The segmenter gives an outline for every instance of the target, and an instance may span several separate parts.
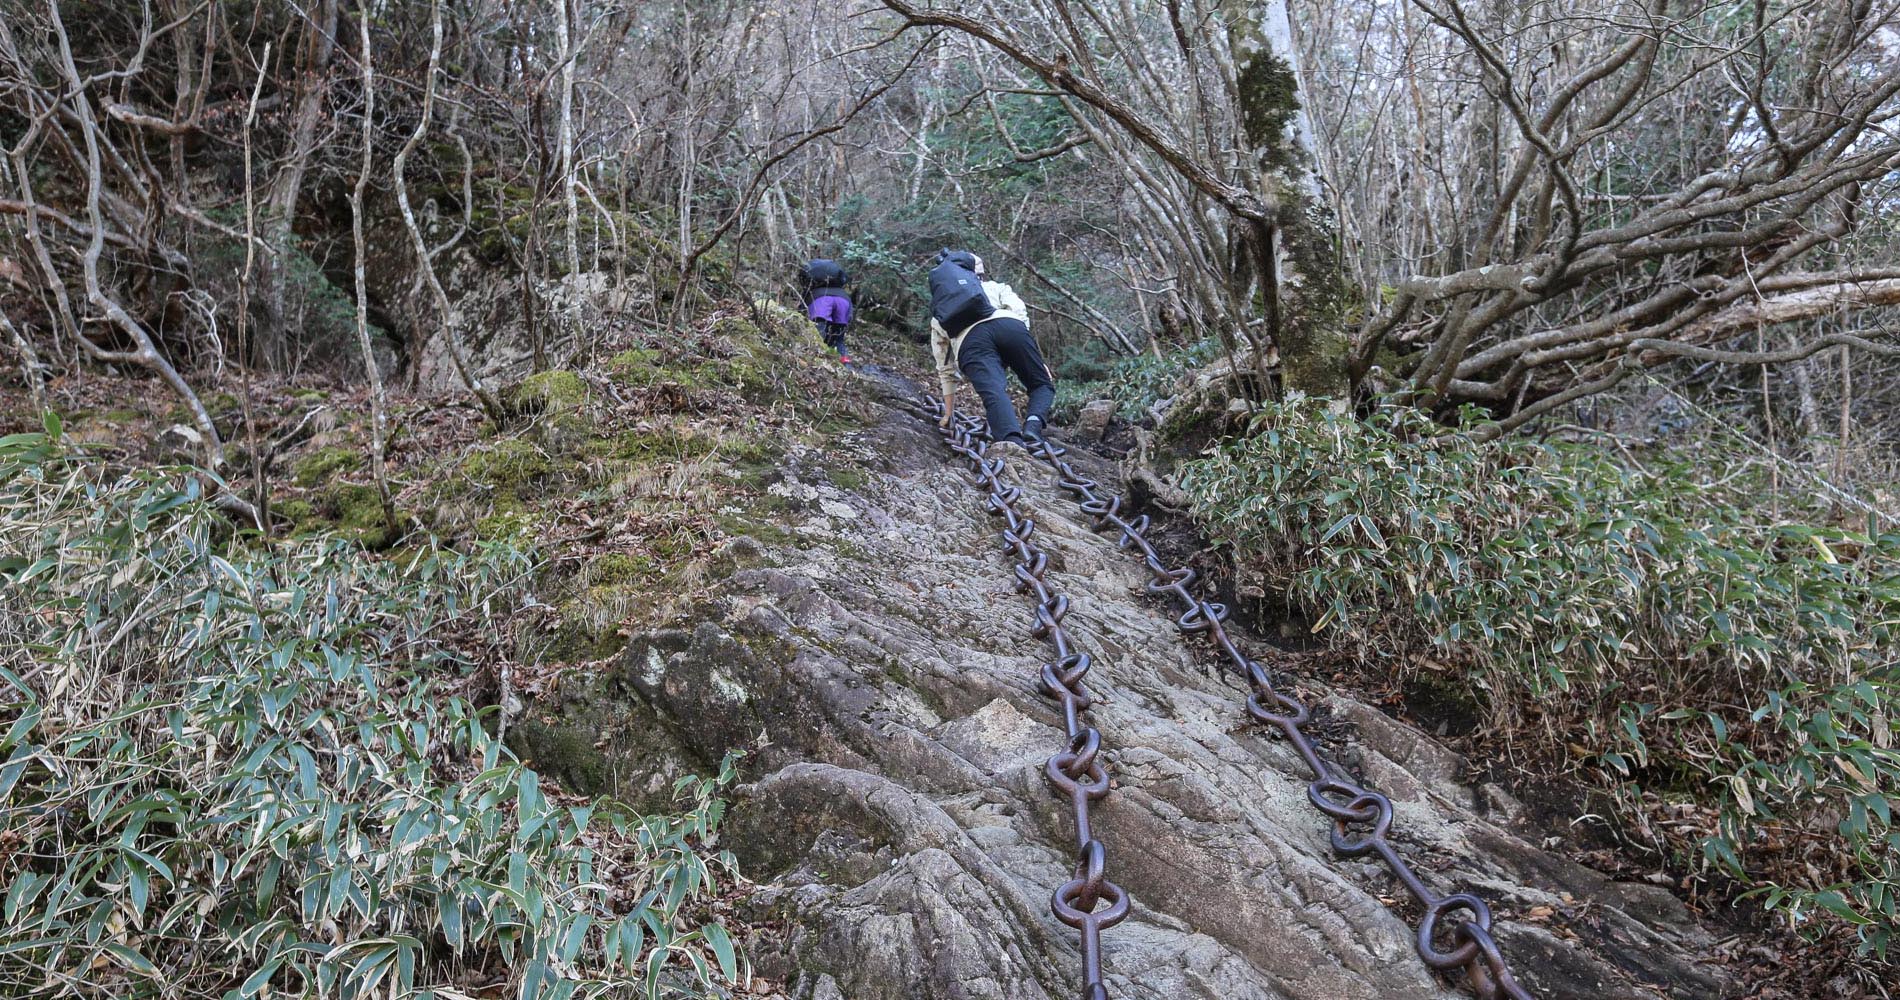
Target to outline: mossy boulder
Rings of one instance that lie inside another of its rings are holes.
[[[311,501],[303,499],[293,499],[275,502],[272,507],[273,512],[289,522],[294,532],[304,528],[317,517],[316,507]]]
[[[508,391],[506,402],[513,411],[520,414],[557,413],[576,410],[587,401],[588,391],[584,382],[575,372],[564,370],[553,370],[530,375]]]
[[[608,361],[618,382],[640,388],[670,386],[690,392],[735,391],[750,401],[763,401],[778,393],[779,371],[793,355],[765,346],[759,327],[743,317],[728,316],[715,323],[711,331],[714,339],[711,357],[670,358],[655,348],[638,348],[621,352]]]
[[[710,331],[714,337],[727,339],[737,344],[755,344],[762,343],[764,339],[763,330],[748,317],[740,315],[729,315],[720,318],[713,324]]]
[[[581,794],[610,795],[640,810],[659,811],[676,808],[672,783],[687,773],[710,773],[718,763],[694,757],[679,744],[670,721],[637,698],[629,698],[625,685],[611,673],[588,679],[569,678],[554,697],[536,705],[509,728],[506,742],[521,758],[542,773],[559,779],[568,790]]]
[[[602,628],[580,619],[568,619],[559,624],[545,653],[546,658],[553,661],[576,663],[603,660],[614,656],[625,642],[611,627]]]
[[[583,571],[583,579],[592,578],[594,584],[583,587],[559,605],[560,617],[544,654],[547,659],[566,662],[585,662],[602,660],[617,654],[626,642],[620,631],[621,623],[634,613],[653,604],[662,579],[650,559],[640,556],[615,555],[606,557],[613,562],[604,569],[595,565]]]
[[[515,248],[523,244],[533,223],[532,211],[535,201],[535,190],[525,185],[508,183],[492,176],[476,179],[477,195],[471,207],[471,229],[474,249],[486,263],[499,265],[509,263]]]
[[[364,457],[357,449],[341,446],[330,446],[317,449],[298,459],[292,467],[293,479],[300,486],[315,487],[338,476],[353,472],[363,467]]]
[[[608,368],[618,376],[632,380],[641,380],[663,365],[663,355],[657,348],[641,347],[622,351],[612,356],[608,362]]]
[[[758,318],[757,327],[762,335],[771,338],[804,338],[816,343],[822,343],[811,320],[798,310],[793,309],[774,299],[758,298],[753,304],[755,314]]]
[[[338,532],[370,547],[380,547],[394,540],[386,522],[379,492],[372,484],[339,483],[328,491],[327,503],[335,519]]]
[[[284,500],[274,506],[275,512],[290,522],[293,534],[330,532],[373,549],[385,548],[398,540],[403,533],[400,523],[392,528],[384,512],[379,491],[371,484],[337,481],[310,493],[307,497]]]

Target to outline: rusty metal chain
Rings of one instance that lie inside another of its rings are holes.
[[[1092,665],[1089,654],[1076,650],[1064,622],[1071,602],[1047,584],[1048,554],[1032,540],[1036,522],[1021,515],[1015,506],[1022,494],[1020,487],[1003,483],[1004,459],[987,457],[987,444],[978,436],[982,422],[964,418],[941,430],[947,446],[971,462],[971,485],[987,490],[986,511],[1004,519],[1003,550],[1015,555],[1017,588],[1036,598],[1032,634],[1051,643],[1055,656],[1040,668],[1040,691],[1061,705],[1068,738],[1066,747],[1049,757],[1044,770],[1050,785],[1072,805],[1077,852],[1073,878],[1056,889],[1051,898],[1052,913],[1060,922],[1079,931],[1083,961],[1083,1000],[1107,1000],[1108,994],[1102,982],[1101,932],[1125,920],[1131,904],[1124,890],[1106,878],[1106,851],[1093,832],[1090,807],[1110,792],[1110,780],[1102,758],[1102,737],[1084,715],[1094,700],[1083,682]]]
[[[1068,449],[1046,438],[1032,446],[1032,454],[1048,463],[1098,531],[1119,531],[1118,549],[1137,548],[1152,576],[1146,590],[1178,599],[1183,609],[1175,624],[1184,635],[1206,634],[1231,666],[1252,685],[1246,709],[1257,721],[1279,730],[1315,774],[1307,793],[1313,805],[1333,820],[1332,847],[1345,858],[1376,854],[1424,909],[1414,940],[1419,955],[1428,966],[1443,973],[1463,967],[1471,990],[1481,1000],[1532,1000],[1532,995],[1515,981],[1491,932],[1493,917],[1485,900],[1465,891],[1439,896],[1426,886],[1387,838],[1394,810],[1388,797],[1360,786],[1321,757],[1315,743],[1302,728],[1312,718],[1309,706],[1277,689],[1263,665],[1243,654],[1223,625],[1230,612],[1223,604],[1197,599],[1190,588],[1197,574],[1189,567],[1168,568],[1144,535],[1151,522],[1145,513],[1130,520],[1122,515],[1122,496],[1099,497],[1096,482],[1078,473],[1063,457]],[[1470,916],[1446,927],[1449,918],[1462,910]],[[1438,945],[1441,930],[1452,944],[1447,950]]]

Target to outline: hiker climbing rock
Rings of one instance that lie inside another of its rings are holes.
[[[931,307],[931,344],[943,397],[942,426],[948,427],[955,414],[955,380],[959,373],[969,381],[984,404],[991,441],[1021,445],[1042,435],[1054,397],[1054,377],[1029,329],[1027,307],[1010,285],[988,279],[983,259],[967,250],[942,251],[930,273]],[[1004,368],[1015,373],[1027,392],[1027,414],[1020,423],[1008,392]]]
[[[808,314],[826,345],[834,349],[844,364],[852,363],[845,345],[845,334],[853,315],[853,306],[848,289],[848,275],[836,261],[820,258],[809,261],[804,270],[806,298],[808,303]]]

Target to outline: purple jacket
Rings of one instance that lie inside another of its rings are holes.
[[[831,294],[818,296],[811,303],[808,315],[812,320],[828,322],[841,326],[850,325],[854,307],[849,299],[841,295]]]

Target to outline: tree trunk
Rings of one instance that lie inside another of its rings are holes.
[[[1244,235],[1253,274],[1251,299],[1277,358],[1253,357],[1257,370],[1267,370],[1276,359],[1283,393],[1344,399],[1350,390],[1347,362],[1351,342],[1342,318],[1350,295],[1336,250],[1336,225],[1319,183],[1314,133],[1300,99],[1303,92],[1299,55],[1286,0],[1231,4],[1230,35],[1242,128],[1251,155],[1241,172],[1244,182],[1273,211],[1271,220],[1250,222]]]
[[[562,0],[557,22],[560,57],[562,61],[559,136],[565,219],[566,260],[568,288],[565,303],[563,336],[579,338],[581,297],[577,184],[575,156],[574,102],[576,53],[572,42],[570,20],[572,12],[569,0]]]
[[[365,263],[367,252],[364,222],[366,194],[374,161],[374,134],[375,88],[368,9],[366,5],[360,12],[360,64],[363,99],[361,138],[361,166],[350,196],[353,248],[353,278],[355,301],[355,326],[365,372],[369,383],[372,419],[370,439],[371,465],[386,530],[383,542],[393,542],[399,531],[398,520],[390,489],[385,459],[387,428],[385,391],[368,326]],[[430,66],[432,73],[440,46],[440,27],[436,31]]]
[[[297,205],[323,111],[327,88],[327,73],[335,48],[338,0],[321,0],[313,6],[304,38],[304,57],[298,69],[302,88],[291,118],[291,135],[284,162],[266,192],[262,238],[269,251],[263,263],[265,335],[270,346],[282,351],[289,342],[288,317],[289,267]],[[255,363],[256,359],[240,359],[246,364]]]

